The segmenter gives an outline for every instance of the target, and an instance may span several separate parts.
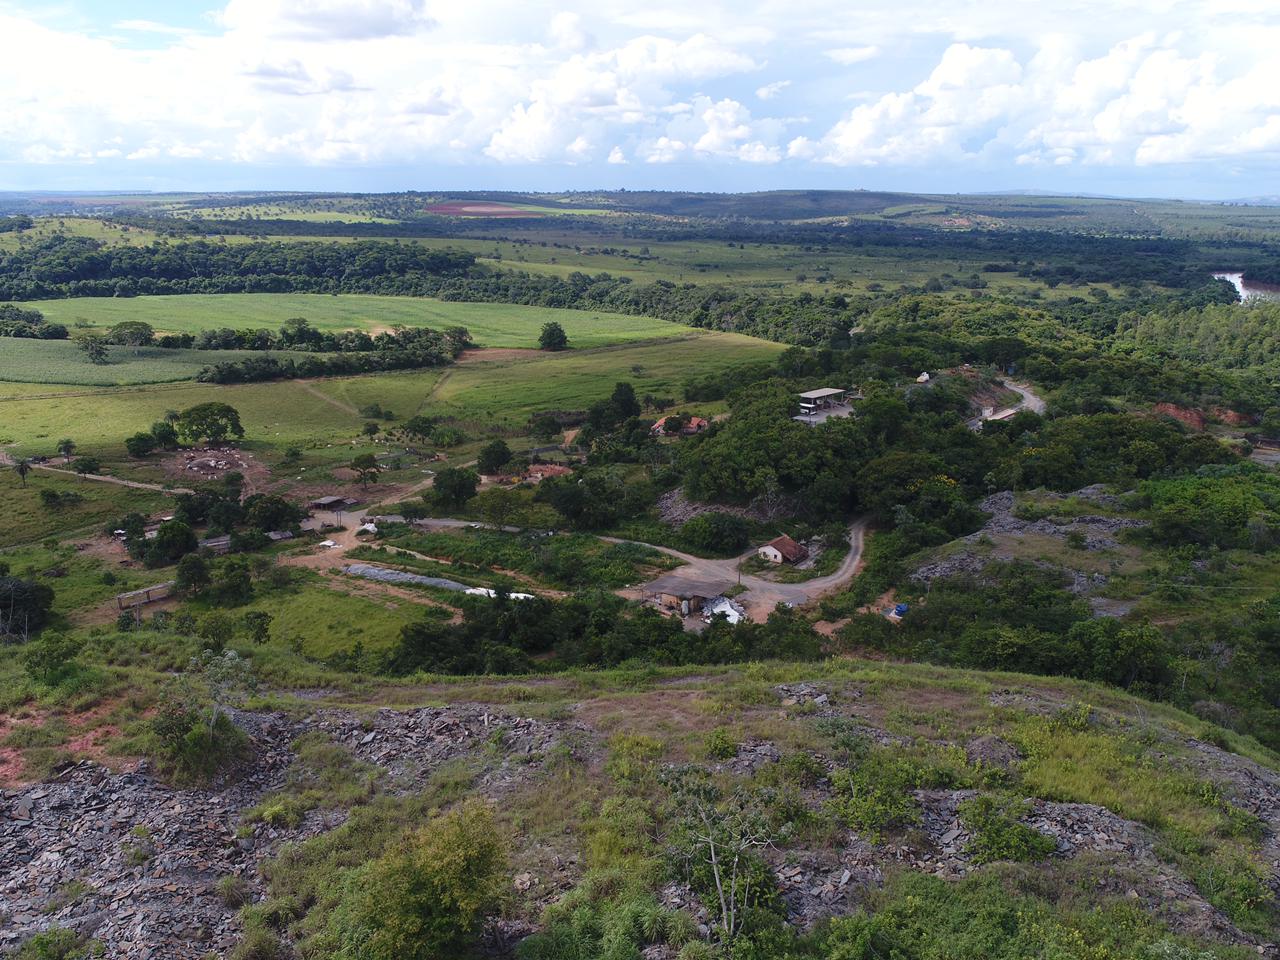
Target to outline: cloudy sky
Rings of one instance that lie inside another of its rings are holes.
[[[512,2],[503,0],[0,0],[0,189],[571,189],[575,188],[764,189],[800,186],[938,191],[1029,189],[1133,195],[1229,198],[1280,193],[1280,5],[1273,0],[737,0]]]

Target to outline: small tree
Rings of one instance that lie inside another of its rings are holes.
[[[460,508],[476,496],[479,478],[474,471],[451,467],[443,469],[435,476],[432,488],[428,496],[436,503],[447,508]]]
[[[69,463],[72,456],[77,448],[77,444],[69,438],[65,438],[58,441],[56,448],[58,452],[63,458],[65,463]]]
[[[496,473],[512,459],[512,454],[507,444],[500,439],[495,439],[481,449],[477,459],[477,468],[481,475],[491,475]]]
[[[109,354],[107,347],[99,337],[89,335],[80,338],[76,344],[90,362],[97,365],[108,364]]]
[[[362,428],[362,433],[366,436],[374,436],[380,432],[381,428],[377,422],[371,421],[367,421]]]
[[[27,477],[31,469],[31,465],[29,460],[25,458],[18,458],[13,465],[13,470],[20,478],[22,486],[26,486]]]
[[[210,584],[210,576],[207,562],[198,553],[189,553],[180,559],[177,565],[175,576],[175,591],[187,595],[197,595]]]
[[[34,680],[47,686],[55,686],[74,669],[74,660],[78,652],[79,646],[76,640],[66,635],[50,633],[30,642],[22,649],[21,659],[24,667]]]
[[[157,445],[165,449],[175,449],[178,443],[177,431],[173,424],[166,420],[161,420],[152,425],[150,432],[152,437]]]
[[[154,342],[155,332],[151,325],[141,321],[123,321],[113,326],[108,332],[106,339],[112,343],[133,347],[136,356],[142,346],[150,345]]]
[[[243,620],[246,631],[253,642],[259,644],[265,643],[269,638],[269,634],[272,618],[270,614],[263,611],[250,611],[244,615]]]
[[[677,857],[683,860],[695,890],[706,887],[715,912],[720,940],[730,942],[737,936],[750,909],[765,904],[776,896],[776,890],[768,886],[769,870],[762,865],[757,851],[774,844],[788,829],[773,830],[758,801],[742,786],[727,794],[714,783],[706,771],[699,768],[685,767],[671,771],[664,776],[664,781],[671,791],[677,813],[670,836]]]
[[[78,458],[71,463],[71,468],[74,472],[82,477],[92,474],[98,474],[101,468],[101,464],[96,458],[88,456]]]
[[[157,441],[153,434],[149,432],[139,432],[125,439],[126,450],[131,457],[138,459],[146,458],[156,449]]]
[[[491,489],[479,495],[476,499],[476,503],[485,519],[496,529],[501,529],[509,525],[522,526],[519,522],[523,504],[520,495],[513,490],[505,489]]]
[[[378,480],[381,470],[374,455],[370,453],[365,453],[357,456],[350,463],[350,468],[356,475],[363,487]]]
[[[545,413],[534,416],[530,424],[530,433],[539,440],[546,442],[561,434],[562,430],[560,423],[552,414]]]
[[[558,322],[550,321],[543,325],[539,338],[539,348],[548,351],[560,351],[566,349],[569,343],[568,337],[563,328]]]

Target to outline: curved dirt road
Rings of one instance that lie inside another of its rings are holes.
[[[800,606],[833,592],[843,586],[855,576],[861,565],[868,520],[860,519],[849,527],[850,550],[837,570],[830,574],[797,583],[780,583],[749,574],[739,574],[739,564],[755,555],[755,547],[734,558],[720,560],[697,557],[668,547],[607,537],[600,538],[614,543],[637,543],[681,560],[686,566],[682,573],[693,579],[722,580],[739,580],[746,591],[734,599],[743,605],[752,621],[763,622],[779,603]],[[643,584],[630,592],[643,594]]]

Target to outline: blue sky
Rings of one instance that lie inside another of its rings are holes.
[[[942,192],[1020,189],[1217,199],[1280,193],[1280,17],[1270,0],[1065,2],[901,0],[671,3],[384,0],[259,0],[24,3],[0,0],[0,36],[6,37],[6,56],[0,60],[0,189],[544,189],[632,188],[742,190],[802,187],[890,189]]]

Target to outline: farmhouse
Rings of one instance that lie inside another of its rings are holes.
[[[769,562],[776,564],[801,562],[809,556],[806,548],[788,536],[784,534],[757,549],[757,555]]]
[[[286,530],[278,530],[276,531],[269,531],[266,535],[268,539],[273,542],[279,542],[289,540],[294,538],[294,534],[290,531]]]
[[[709,602],[724,596],[734,585],[734,581],[727,579],[695,579],[677,571],[658,578],[648,585],[650,599],[662,608],[678,612],[683,616],[688,616],[703,609]]]
[[[709,426],[709,420],[696,416],[690,416],[680,427],[679,434],[683,436],[694,435],[705,431]],[[667,435],[667,424],[671,417],[662,417],[653,424],[650,431],[652,436],[660,436]]]

